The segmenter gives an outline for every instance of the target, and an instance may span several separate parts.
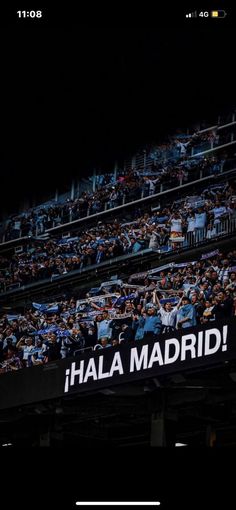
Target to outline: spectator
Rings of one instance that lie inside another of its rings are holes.
[[[34,348],[33,345],[32,338],[28,337],[24,338],[24,337],[17,343],[16,347],[20,352],[21,350],[23,355],[22,360],[22,362],[25,367],[31,366],[30,365],[30,355],[31,355]]]
[[[101,345],[103,349],[104,348],[112,347],[110,343],[109,342],[109,338],[107,337],[102,337],[100,341],[101,341]]]
[[[112,320],[110,319],[107,311],[104,311],[103,315],[101,317],[102,320],[99,320],[97,323],[98,339],[99,341],[102,337],[106,337],[110,339],[112,335],[112,328],[111,326]]]
[[[182,301],[182,305],[177,314],[177,328],[179,329],[191,327],[196,326],[196,314],[194,306],[191,303],[189,298],[183,296]]]
[[[207,215],[205,210],[201,207],[200,206],[195,214],[195,238],[197,243],[202,241],[204,237],[204,231],[206,227],[207,223]]]
[[[182,329],[220,320],[226,321],[235,314],[236,278],[234,267],[236,263],[236,250],[222,253],[215,249],[215,253],[190,263],[172,264],[165,269],[155,272],[139,274],[139,284],[132,289],[133,280],[127,284],[118,279],[112,286],[93,289],[94,292],[86,292],[86,297],[82,300],[84,308],[80,309],[80,304],[75,297],[65,298],[46,305],[36,303],[27,309],[23,315],[2,313],[0,317],[0,368],[1,374],[11,369],[8,360],[13,358],[17,360],[12,362],[13,369],[50,362],[63,357],[72,356],[75,352],[88,347],[95,349],[119,344],[119,340],[130,343],[141,339],[148,340],[158,338],[161,332],[174,334],[175,329]],[[115,289],[113,296],[107,295],[107,288],[111,292]],[[103,292],[99,298],[95,294]]]
[[[162,333],[170,333],[175,330],[176,319],[178,310],[181,304],[181,299],[179,299],[177,306],[173,307],[171,302],[167,302],[162,305],[161,304],[156,292],[157,291],[154,291],[154,295],[155,301],[159,310],[158,315],[159,313],[162,325]]]
[[[225,291],[220,291],[215,297],[215,305],[213,309],[213,311],[216,320],[225,320],[223,319],[228,318],[232,315],[233,307],[233,301],[231,297],[228,297]]]
[[[131,327],[127,324],[122,324],[121,329],[122,330],[120,334],[119,335],[119,343],[121,342],[128,343],[134,339],[133,331]]]
[[[157,336],[161,333],[162,325],[160,318],[156,315],[156,309],[154,304],[151,303],[147,305],[146,310],[147,308],[147,313],[145,317],[141,317],[139,320],[144,330],[144,339],[147,340],[152,339],[156,336]]]

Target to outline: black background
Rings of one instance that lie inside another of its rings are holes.
[[[84,451],[73,449],[64,451],[60,450],[49,451],[44,449],[32,453],[24,452],[24,469],[22,459],[17,459],[9,451],[1,457],[5,466],[7,457],[9,465],[14,466],[14,471],[4,475],[4,487],[1,494],[8,494],[5,500],[6,508],[13,508],[21,502],[25,508],[60,508],[64,510],[76,509],[75,502],[85,500],[105,501],[144,500],[153,501],[160,500],[162,504],[159,508],[164,510],[217,508],[227,510],[235,507],[235,499],[233,478],[234,474],[233,466],[234,452],[226,451],[188,451],[183,447],[175,449],[175,455],[169,450],[163,449],[141,450],[114,450],[109,452],[100,450]]]

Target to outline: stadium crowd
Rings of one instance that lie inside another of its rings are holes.
[[[206,160],[203,156],[189,158],[189,152],[191,148],[200,143],[209,142],[213,140],[215,145],[219,143],[219,136],[215,130],[206,133],[189,135],[169,142],[156,147],[147,147],[148,166],[143,162],[128,170],[118,170],[116,180],[112,174],[97,176],[96,191],[83,191],[81,195],[72,200],[68,198],[61,202],[52,202],[46,206],[39,206],[20,214],[11,216],[7,221],[2,233],[2,238],[4,242],[21,237],[40,235],[50,228],[110,209],[129,202],[160,192],[163,187],[175,187],[177,183],[184,183],[193,180],[194,174],[198,179],[200,170],[209,174],[217,174],[223,170],[224,160],[218,160],[215,156]]]
[[[12,288],[55,277],[124,255],[134,254],[145,249],[152,249],[161,252],[196,245],[228,233],[236,224],[236,182],[231,180],[227,182],[224,173],[232,163],[225,155],[205,157],[197,153],[231,140],[231,132],[222,132],[217,129],[201,133],[183,134],[169,138],[167,142],[155,147],[147,146],[140,159],[138,153],[134,158],[135,164],[111,174],[97,175],[95,191],[87,190],[74,199],[68,199],[37,207],[12,217],[7,222],[3,234],[3,242],[27,236],[27,243],[22,243],[23,248],[12,256],[8,255],[0,256],[0,290],[4,292]],[[30,307],[15,313],[0,312],[0,374],[72,356],[78,356],[87,351],[113,347],[140,340],[158,339],[164,334],[231,317],[236,315],[236,249],[226,254],[217,249],[192,262],[173,263],[141,273],[131,275],[127,282],[117,279],[101,283],[100,288],[92,289],[83,296],[64,296],[61,300],[45,304],[34,302]],[[82,226],[72,233],[74,237],[62,238],[54,235],[47,240],[40,239],[40,235],[52,227],[94,214],[169,189],[205,176],[222,176],[219,183],[206,188],[201,183],[195,188],[193,197],[182,194],[181,199],[160,201],[154,210],[148,204],[134,207],[132,212],[126,212],[111,221],[96,221],[91,229]]]
[[[148,206],[145,210],[136,209],[131,213],[125,222],[115,219],[111,222],[99,221],[95,226],[88,230],[83,227],[78,231],[74,233],[74,237],[62,238],[53,237],[46,241],[34,239],[29,241],[22,252],[8,258],[4,256],[0,257],[0,288],[2,292],[18,286],[25,285],[49,278],[53,278],[94,264],[98,264],[119,256],[133,254],[145,249],[153,249],[162,252],[191,246],[208,241],[235,230],[236,222],[236,181],[225,182],[225,178],[223,181],[204,189],[202,183],[198,195],[190,196],[182,196],[180,200],[166,202],[165,206],[157,208],[153,212]]]
[[[218,320],[224,320],[236,315],[236,250],[225,253],[215,250],[201,256],[199,260],[189,262],[173,263],[141,273],[133,274],[126,283],[117,279],[102,283],[100,288],[92,289],[81,299],[71,298],[48,304],[33,303],[30,308],[19,314],[0,314],[0,373],[17,370],[21,368],[44,364],[48,362],[74,355],[78,356],[86,350],[96,350],[145,339],[159,339],[163,333],[173,333],[176,329],[180,330]]]

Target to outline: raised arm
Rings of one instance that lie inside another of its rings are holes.
[[[157,304],[158,309],[162,308],[161,307],[161,304],[159,299],[157,295],[157,291],[155,289],[153,292],[153,302],[156,306]]]
[[[90,304],[93,308],[100,311],[104,309],[100,307],[95,303],[91,301]]]
[[[182,303],[182,300],[184,296],[183,296],[179,298],[179,301],[177,305],[177,309],[179,309]]]

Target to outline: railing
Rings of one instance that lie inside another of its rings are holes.
[[[117,212],[127,204],[139,205],[145,202],[150,198],[161,198],[162,193],[173,192],[178,190],[178,187],[186,188],[191,184],[196,184],[199,182],[219,176],[229,176],[236,170],[235,166],[236,164],[235,157],[221,162],[216,162],[214,166],[202,168],[191,168],[183,173],[179,179],[175,181],[174,186],[172,180],[167,180],[156,187],[155,194],[146,194],[143,190],[139,195],[136,195],[133,201],[128,200],[127,203],[124,199],[121,204],[111,209]],[[4,247],[9,245],[9,248],[16,241],[21,239],[26,241],[31,237],[37,237],[41,239],[47,239],[51,233],[55,233],[62,227],[72,227],[78,224],[85,219],[86,215],[77,219],[74,219],[68,222],[59,223],[58,220],[51,228],[47,228],[44,232],[40,227],[36,226],[34,235],[21,237],[18,235],[7,241],[5,240],[1,243]],[[91,214],[88,216],[92,219],[97,219],[97,214]],[[99,212],[102,214],[110,210],[105,207],[103,211]],[[177,182],[178,186],[175,186]]]
[[[210,224],[206,227],[202,228],[195,228],[195,230],[191,232],[187,232],[185,235],[178,238],[170,237],[167,246],[163,246],[163,252],[175,250],[181,248],[191,248],[196,247],[203,243],[209,242],[216,240],[220,240],[220,238],[224,237],[236,232],[236,218],[225,218],[212,220]],[[162,247],[159,251],[161,253],[162,251]]]
[[[230,177],[235,171],[235,157],[230,160],[226,160],[225,164],[217,163],[215,170],[208,168],[201,168],[203,169],[185,171],[179,180],[176,179],[175,182],[168,180],[164,183],[160,184],[154,194],[149,194],[142,193],[136,196],[134,200],[125,202],[125,201],[111,210],[118,214],[125,206],[130,205],[139,206],[150,200],[148,199],[158,199],[162,197],[162,194],[177,192],[181,188],[184,190],[192,185],[196,185],[205,180],[214,180],[217,176],[221,177],[223,175]],[[64,226],[70,228],[77,226],[84,221],[84,218],[79,218],[69,223],[60,225],[51,229],[47,230],[48,234],[54,233],[55,235]],[[88,218],[97,220],[99,216],[96,214],[91,214]],[[98,214],[102,217],[109,209],[106,209]]]
[[[124,199],[122,204],[117,206],[111,210],[118,213],[126,205],[140,205],[151,199],[161,198],[162,194],[178,191],[178,187],[182,187],[185,191],[191,184],[194,185],[205,180],[213,180],[217,177],[221,178],[221,176],[229,177],[234,174],[236,162],[235,157],[222,162],[218,162],[212,167],[208,167],[188,170],[184,172],[179,180],[175,179],[175,185],[173,188],[173,181],[169,180],[157,186],[158,191],[155,190],[155,194],[147,195],[143,193],[135,198],[132,202],[129,199],[126,203]],[[61,223],[51,228],[47,229],[45,233],[41,233],[41,231],[37,231],[37,235],[33,236],[16,237],[16,238],[2,243],[2,247],[14,245],[14,242],[21,239],[25,242],[31,237],[38,237],[41,239],[47,239],[51,233],[55,233],[63,227],[66,228],[74,227],[79,224],[84,220],[85,216],[66,223]],[[98,214],[90,214],[91,220],[96,219],[97,221]],[[100,212],[101,216],[110,210],[106,208]]]
[[[184,183],[200,180],[204,177],[212,175],[216,175],[224,171],[223,164],[216,163],[216,165],[203,168],[195,168],[193,167],[188,170],[180,171],[175,179],[171,178],[171,173],[169,176],[165,176],[159,171],[149,173],[147,167],[145,172],[142,172],[143,175],[149,175],[150,179],[155,179],[160,175],[162,182],[155,183],[155,185],[152,189],[147,185],[143,184],[135,187],[129,187],[123,186],[122,194],[118,192],[115,199],[97,202],[87,209],[70,211],[62,217],[57,219],[57,223],[54,220],[52,228],[87,217],[109,210],[115,209],[118,207],[152,195],[161,193],[168,189],[176,188],[176,181],[181,187]],[[207,143],[205,146],[205,151],[221,148],[221,146]],[[231,135],[228,135],[227,139],[231,140],[224,143],[236,144],[236,139],[232,141]],[[199,151],[199,147],[196,147],[196,151]],[[197,153],[198,157],[201,154]]]
[[[66,217],[62,218],[60,224],[54,223],[53,228],[87,217],[93,216],[108,210],[114,210],[118,207],[124,205],[134,202],[138,200],[162,193],[162,192],[176,188],[176,183],[180,186],[195,181],[201,180],[205,177],[214,175],[218,175],[224,172],[224,164],[219,162],[214,165],[209,165],[209,167],[201,168],[193,168],[179,172],[179,175],[175,179],[171,178],[171,175],[165,177],[162,182],[157,182],[151,191],[148,186],[143,185],[132,189],[128,189],[124,188],[123,194],[119,196],[119,193],[115,200],[103,203],[101,202],[94,207],[91,207],[81,213],[77,212],[72,212]],[[161,172],[153,174],[152,178],[155,179]],[[231,165],[232,170],[235,165],[235,160],[232,160]],[[229,166],[226,170],[230,170]],[[47,229],[48,233],[51,229]],[[236,143],[236,139],[235,141],[232,143]]]
[[[37,221],[32,230],[28,235],[17,224],[15,229],[13,228],[9,236],[4,233],[2,237],[2,243],[23,237],[26,235],[39,236],[48,230],[89,216],[127,204],[154,194],[161,193],[176,186],[176,179],[181,187],[185,182],[190,182],[211,174],[213,168],[196,169],[193,168],[186,172],[181,173],[174,179],[162,177],[162,182],[157,183],[153,189],[149,189],[145,184],[130,186],[122,186],[122,190],[114,199],[105,197],[105,200],[98,200],[94,202],[88,207],[74,205],[66,207],[66,203],[62,204],[58,201],[54,206],[59,206],[60,212],[56,218],[50,218],[46,223]],[[128,170],[142,169],[142,174],[152,176],[153,179],[161,175],[161,172],[153,169],[153,162],[158,161],[158,163],[176,160],[180,157],[179,151],[174,146],[173,148],[160,151],[158,148],[153,149],[152,153],[144,150],[126,162],[125,168]],[[217,127],[217,137],[205,142],[196,145],[187,151],[187,155],[191,158],[190,159],[236,143],[236,136],[234,126],[236,125],[234,113],[230,115],[228,124]],[[213,127],[202,130],[202,132],[211,130]],[[230,132],[225,132],[228,126],[230,127]],[[159,154],[154,154],[156,149]],[[39,205],[36,209],[40,209]]]
[[[5,290],[8,291],[19,289],[21,286],[20,282],[15,283],[11,284],[10,284],[5,287]]]
[[[62,275],[52,275],[51,278],[43,279],[33,283],[25,284],[21,287],[18,283],[18,290],[32,289],[36,287],[40,284],[44,285],[50,282],[53,282],[56,277],[57,282],[66,282],[68,278],[72,278],[88,271],[92,271],[102,267],[107,268],[112,265],[121,263],[130,259],[136,258],[147,257],[151,254],[157,253],[162,255],[169,254],[172,252],[189,249],[208,243],[225,238],[236,232],[236,218],[229,217],[212,220],[208,227],[195,229],[195,232],[188,232],[184,235],[180,234],[179,237],[172,237],[170,236],[167,243],[154,249],[152,248],[146,248],[135,253],[125,254],[98,264],[89,265]],[[12,286],[5,286],[3,285],[1,290],[2,294],[12,292]]]
[[[91,346],[87,347],[85,347],[75,350],[73,354],[74,357],[81,354],[84,354],[85,350],[86,352],[90,350],[93,351],[93,347]]]

